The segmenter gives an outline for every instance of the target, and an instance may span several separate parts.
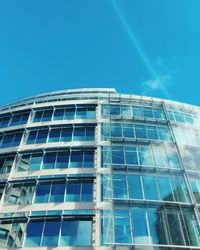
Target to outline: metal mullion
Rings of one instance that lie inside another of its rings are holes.
[[[47,152],[44,150],[42,152],[42,159],[40,165],[40,170],[43,169],[44,157],[45,156]],[[32,159],[32,156],[31,157]]]
[[[46,143],[49,143],[49,136],[52,128],[50,127],[52,126],[48,126],[48,131],[46,139]]]
[[[61,136],[64,128],[62,127],[60,128],[58,129],[60,129],[60,133],[59,137],[58,142],[63,142],[61,140]]]
[[[75,104],[74,119],[75,120],[76,120],[77,114],[77,104]]]
[[[143,180],[143,176],[140,172],[139,178],[141,187],[142,195],[142,200],[146,200],[145,196],[144,187]]]
[[[56,168],[58,156],[58,151],[55,152],[56,154],[54,166],[54,170]]]
[[[67,179],[65,183],[65,188],[63,200],[65,200],[62,202],[66,202],[67,191],[68,181]]]
[[[146,206],[145,208],[145,216],[147,229],[148,237],[148,243],[151,244],[152,244],[151,239],[151,234],[149,220],[148,208]]]
[[[140,145],[136,145],[136,154],[138,162],[138,166],[141,166],[140,156],[139,155]]]
[[[50,201],[51,194],[52,190],[53,186],[52,188],[53,184],[53,181],[51,179],[50,184],[51,186],[50,187],[48,199],[47,203],[51,202]],[[47,182],[46,182],[47,184],[49,183]]]
[[[82,164],[81,168],[83,169],[85,164],[85,151],[82,150],[81,152],[83,153]]]
[[[87,132],[86,134],[87,128],[91,128],[89,127],[84,127],[84,141],[86,141],[86,140]]]
[[[80,183],[80,195],[79,202],[82,202],[82,195],[83,187],[83,183],[82,182],[78,182],[79,185]]]
[[[44,235],[44,231],[46,223],[46,218],[44,218],[44,219],[43,223],[44,221],[41,235],[39,246],[41,246],[43,239]]]

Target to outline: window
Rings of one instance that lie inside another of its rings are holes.
[[[53,113],[53,109],[49,109],[41,110],[36,111],[35,114],[33,121],[34,122],[41,122],[55,120],[64,120],[83,119],[95,119],[96,115],[96,110],[95,112],[96,107],[93,105],[67,105],[69,106],[61,107],[55,107],[55,111]]]
[[[61,230],[60,245],[63,246],[89,246],[91,245],[92,227],[92,222],[90,221],[86,221],[82,220],[84,221],[63,221],[61,226]]]
[[[17,132],[19,133],[9,133],[2,135],[1,135],[0,139],[1,137],[0,142],[0,148],[13,147],[18,146],[20,144],[22,136],[22,132]]]
[[[24,113],[20,113],[6,114],[1,116],[0,119],[0,128],[20,125],[27,123],[29,116],[29,112],[25,111]]]
[[[35,203],[45,203],[49,201],[49,196],[51,185],[52,184],[43,183],[39,183],[37,186],[36,190],[35,199]]]
[[[40,246],[41,239],[44,225],[44,221],[30,221],[27,226],[26,232],[26,236],[25,243],[24,245],[28,247],[35,246]]]
[[[188,191],[186,185],[182,176],[176,175],[178,176],[168,175],[156,175],[132,173],[132,171],[125,174],[108,174],[102,176],[102,186],[103,194],[102,199],[119,199],[124,200],[122,199],[129,200],[127,199],[153,200],[168,201],[190,203],[190,200],[188,195]],[[196,185],[194,190],[197,190]]]
[[[12,167],[15,156],[1,156],[0,159],[0,174],[5,174],[10,172]]]
[[[135,147],[125,146],[124,147],[120,146],[104,147],[102,149],[102,167],[109,167],[109,165],[114,164],[122,165],[123,164],[128,164],[131,169],[131,165],[141,166],[146,167],[150,167],[152,166],[162,168],[169,168],[180,169],[180,163],[179,158],[177,154],[176,147],[173,145],[165,145],[158,143],[160,144],[156,144],[149,146],[139,146]]]
[[[200,241],[199,234],[196,221],[194,213],[191,209],[182,207],[158,206],[160,205],[149,206],[135,205],[126,210],[104,210],[102,214],[102,223],[101,232],[103,244],[107,244],[116,243],[122,245],[126,243],[131,245],[134,241],[135,244],[146,244],[152,246],[152,244],[156,244],[188,246],[200,246]]]
[[[76,150],[66,151],[46,152],[43,156],[43,153],[37,153],[27,154],[21,155],[19,162],[17,166],[17,171],[34,171],[42,169],[66,168],[93,168],[94,166],[94,150],[87,150],[81,149],[83,150]],[[9,160],[7,163],[3,163],[3,158],[2,160],[2,164],[4,164],[8,169],[9,165]],[[1,157],[0,159],[0,166],[1,168]]]
[[[77,141],[94,141],[95,131],[95,127],[83,127],[76,126],[72,127],[62,128],[55,128],[38,130],[30,131],[28,137],[26,144],[42,143],[46,143],[48,137],[48,142],[60,142]]]

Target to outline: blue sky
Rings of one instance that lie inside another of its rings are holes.
[[[0,105],[5,104],[19,98],[49,91],[71,88],[92,87],[115,87],[119,92],[160,97],[200,105],[200,17],[199,13],[200,5],[200,0],[83,0],[60,0],[56,1],[50,0],[12,0],[8,1],[0,1]]]

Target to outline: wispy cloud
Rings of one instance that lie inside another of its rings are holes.
[[[170,93],[169,92],[169,88],[172,83],[172,79],[171,75],[160,75],[155,78],[152,78],[145,81],[141,84],[142,95],[154,94],[159,91],[162,92],[162,93],[166,98],[171,99]]]

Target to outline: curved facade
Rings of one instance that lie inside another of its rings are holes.
[[[173,250],[200,249],[200,108],[191,105],[160,99],[141,96],[119,94],[113,89],[76,89],[48,93],[20,100],[0,108],[0,194],[1,198],[0,215],[0,248],[21,249],[71,249],[90,250],[94,249],[105,250]]]

